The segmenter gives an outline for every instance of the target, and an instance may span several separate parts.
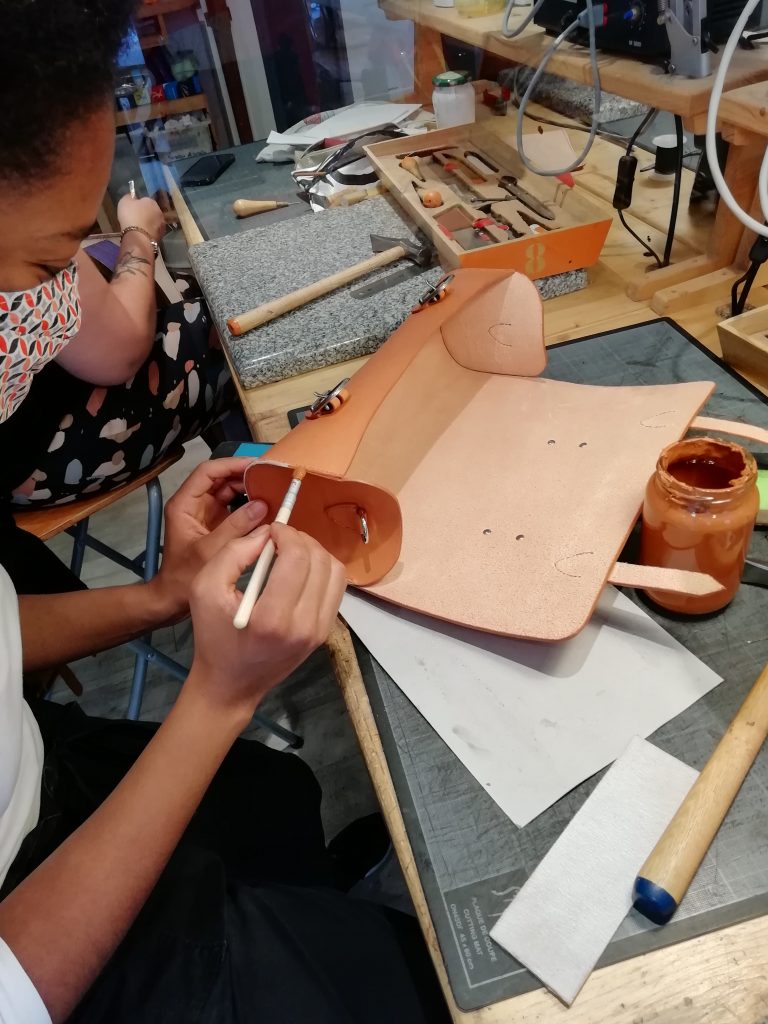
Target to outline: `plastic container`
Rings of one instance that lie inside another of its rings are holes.
[[[156,155],[164,164],[195,156],[205,155],[213,151],[208,119],[196,119],[187,114],[181,118],[168,120],[162,128],[156,128],[148,133],[152,141]]]
[[[432,96],[433,107],[438,129],[442,129],[475,122],[476,117],[475,102],[475,93],[468,72],[444,71],[433,78],[434,89]]]
[[[723,584],[724,590],[712,595],[693,596],[648,590],[647,595],[661,607],[682,614],[702,614],[720,610],[731,601],[739,586],[750,539],[759,507],[755,458],[739,445],[709,438],[693,438],[674,443],[662,451],[654,474],[647,485],[643,511],[641,542],[641,561],[647,565],[692,570],[709,574]]]
[[[455,0],[455,5],[459,16],[469,18],[486,16],[498,13],[503,11],[506,5],[505,0]]]

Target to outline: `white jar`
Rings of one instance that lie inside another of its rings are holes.
[[[444,71],[433,78],[434,90],[432,96],[433,107],[438,129],[441,129],[474,122],[476,114],[475,109],[475,94],[468,72]]]

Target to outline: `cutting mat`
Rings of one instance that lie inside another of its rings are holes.
[[[515,827],[360,644],[358,656],[457,1004],[468,1011],[540,986],[524,968],[493,943],[487,932],[592,790],[599,776],[588,779],[522,830]],[[768,912],[768,755],[763,749],[673,922],[659,930],[634,913],[625,920],[601,961],[601,966]],[[662,320],[550,348],[546,376],[583,383],[611,385],[657,384],[705,379],[716,382],[716,391],[703,411],[708,415],[749,421],[768,428],[768,403],[670,321]],[[650,737],[651,742],[700,770],[768,657],[768,589],[742,587],[732,605],[721,615],[702,621],[679,621],[651,613],[674,636],[723,677],[725,682]],[[768,557],[766,535],[758,531],[753,540],[753,554]]]

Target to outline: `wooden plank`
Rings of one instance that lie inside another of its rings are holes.
[[[115,112],[115,126],[120,127],[143,123],[150,120],[205,109],[209,106],[205,93],[193,96],[159,102]]]
[[[501,13],[481,18],[460,18],[455,8],[437,8],[428,0],[379,0],[379,6],[390,19],[407,19],[516,63],[536,67],[553,40],[543,30],[532,25],[517,39],[505,39],[500,30],[502,17]],[[689,118],[707,111],[712,78],[694,79],[665,75],[660,68],[629,58],[601,54],[598,59],[603,90]],[[547,68],[549,72],[583,84],[592,83],[587,48],[566,43],[552,58]],[[724,86],[729,90],[768,79],[768,63],[760,51],[739,50],[735,55]],[[529,8],[523,6],[511,22],[512,28],[520,21]],[[713,70],[717,66],[718,56],[712,55]]]
[[[414,88],[412,92],[402,98],[403,102],[431,105],[431,98],[433,89],[432,78],[446,68],[442,45],[442,41],[440,33],[423,25],[415,34],[414,46],[413,67]]]
[[[724,94],[721,100],[719,111],[719,117],[722,122],[739,127],[763,137],[768,136],[768,82],[760,82],[734,89]]]

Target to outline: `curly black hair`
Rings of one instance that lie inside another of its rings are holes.
[[[91,113],[110,96],[113,88],[115,59],[137,0],[0,0],[0,24],[2,28],[3,56],[0,75],[0,180],[17,182],[45,176],[54,167],[61,137],[70,125]]]

